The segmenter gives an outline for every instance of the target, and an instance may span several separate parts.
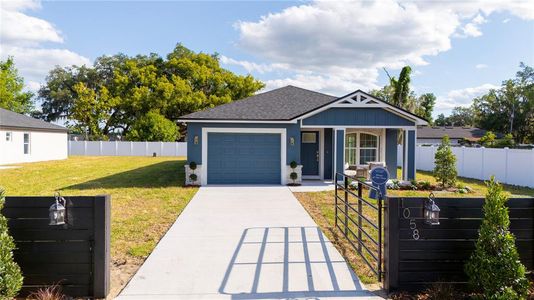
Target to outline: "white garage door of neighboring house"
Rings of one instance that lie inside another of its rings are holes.
[[[282,151],[282,141],[286,138],[282,138],[280,133],[258,132],[207,132],[207,184],[280,184],[282,177],[282,159],[284,159]]]

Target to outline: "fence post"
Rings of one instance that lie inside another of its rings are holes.
[[[464,176],[465,172],[465,148],[467,147],[463,146],[461,148],[461,154],[462,152],[461,159],[461,173],[458,175],[463,176]]]
[[[175,142],[175,156],[178,156],[178,144],[179,146],[178,142]]]
[[[106,298],[109,293],[110,285],[110,213],[111,209],[110,200],[110,195],[106,195],[102,196],[94,196],[94,240],[93,263],[93,298]]]
[[[481,175],[479,179],[482,180],[484,180],[484,172],[485,156],[485,147],[481,147],[481,165],[480,163],[481,171]]]
[[[134,142],[130,141],[130,156],[133,156],[133,143]]]
[[[337,176],[337,172],[334,176],[334,180],[335,196],[335,227],[338,227],[338,193]]]
[[[102,156],[103,155],[102,151],[103,153],[103,148],[102,150],[103,146],[102,141],[99,141],[99,156]]]
[[[345,236],[348,236],[349,234],[349,194],[348,190],[349,186],[349,179],[346,177],[348,176],[343,176],[344,180],[343,181],[345,187],[344,192],[345,190]]]
[[[148,141],[145,141],[145,156],[149,156],[148,151]]]
[[[362,224],[362,219],[361,215],[363,214],[362,202],[361,198],[362,198],[362,186],[361,182],[358,182],[358,213],[359,211],[358,218],[358,244],[358,250],[361,254],[362,250],[362,230],[361,232]]]
[[[163,142],[160,142],[160,156],[163,156]]]
[[[119,156],[118,149],[118,142],[119,141],[115,140],[115,156]]]
[[[507,147],[504,148],[505,154],[505,164],[504,169],[505,167],[504,183],[508,183],[508,164],[509,148]]]
[[[84,156],[88,155],[87,154],[87,142],[88,141],[84,140]]]
[[[391,197],[386,197],[385,201],[384,230],[384,264],[385,268],[384,279],[384,289],[388,292],[398,288],[399,255],[399,231],[400,233],[399,222],[400,205],[401,198]]]

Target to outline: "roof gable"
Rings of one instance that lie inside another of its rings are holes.
[[[0,128],[19,129],[37,130],[44,131],[59,131],[66,132],[69,130],[67,128],[37,119],[21,114],[1,108],[0,109]]]

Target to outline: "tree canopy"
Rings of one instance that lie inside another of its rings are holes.
[[[18,71],[16,68],[12,57],[8,57],[6,61],[0,61],[0,107],[19,113],[29,114],[34,109],[32,98],[34,94],[28,91],[23,91],[24,87],[24,82],[23,77],[19,76]]]
[[[402,108],[416,114],[432,123],[432,114],[436,100],[435,94],[428,93],[418,96],[410,89],[411,77],[411,69],[409,66],[405,66],[400,71],[398,79],[396,77],[392,76],[385,70],[386,73],[389,78],[389,84],[378,90],[374,90],[370,91],[370,94],[382,99],[391,104]]]
[[[131,56],[122,54],[98,57],[92,66],[75,66],[53,69],[46,78],[46,83],[39,91],[39,97],[42,101],[42,118],[49,121],[65,118],[69,126],[87,134],[91,138],[101,138],[115,131],[130,137],[139,136],[147,138],[152,135],[137,135],[129,134],[135,124],[144,128],[147,126],[139,124],[141,118],[150,123],[154,120],[162,120],[157,114],[167,120],[174,122],[182,115],[226,103],[249,96],[265,86],[250,75],[240,76],[222,68],[217,54],[196,53],[179,44],[164,58],[156,54]]]

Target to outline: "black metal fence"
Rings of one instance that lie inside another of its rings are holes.
[[[337,173],[336,178],[335,201],[335,225],[343,234],[349,243],[360,256],[365,263],[377,277],[380,282],[382,275],[382,196],[379,190],[375,187],[345,174]],[[363,188],[374,190],[378,196],[375,204],[371,203],[375,201],[363,199]],[[366,216],[364,213],[364,204],[366,211],[371,212]]]
[[[384,247],[385,273],[385,282],[384,287],[388,290],[421,290],[436,282],[443,282],[453,284],[459,287],[465,286],[467,279],[464,269],[464,265],[474,249],[475,243],[483,214],[482,207],[484,202],[484,198],[435,198],[435,203],[440,207],[440,224],[433,226],[425,224],[423,216],[423,207],[425,198],[407,198],[387,197],[385,213],[385,240]],[[507,203],[511,222],[510,229],[516,238],[516,243],[522,262],[529,270],[533,270],[534,250],[534,198],[511,198]]]
[[[109,266],[110,262],[110,196],[79,196],[75,197],[64,197],[67,201],[68,225],[49,226],[49,208],[55,201],[55,197],[7,197],[2,213],[8,218],[9,233],[13,236],[17,248],[14,253],[15,261],[20,265],[24,277],[24,281],[20,296],[25,296],[42,287],[58,284],[66,295],[73,297],[105,298],[109,292],[110,278]]]

